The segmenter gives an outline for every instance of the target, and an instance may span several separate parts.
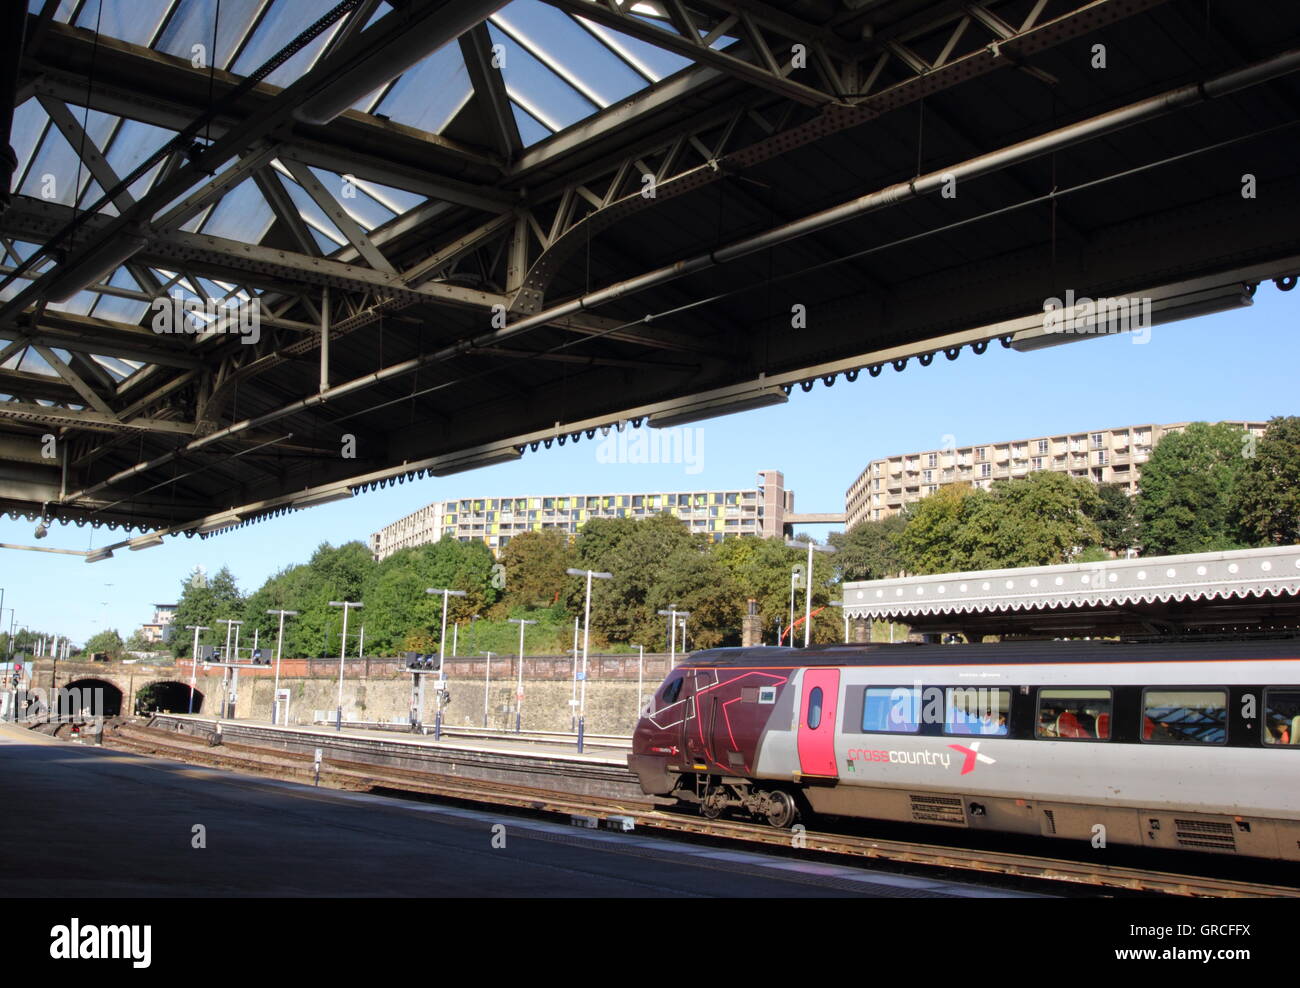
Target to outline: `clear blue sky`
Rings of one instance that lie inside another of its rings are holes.
[[[147,551],[119,551],[113,559],[89,565],[78,557],[8,550],[4,607],[15,607],[19,622],[84,640],[107,624],[125,635],[152,616],[152,603],[176,601],[182,580],[200,563],[212,572],[227,564],[246,593],[280,568],[306,560],[320,542],[365,541],[370,532],[434,500],[475,496],[689,490],[752,487],[759,469],[781,469],[798,511],[842,510],[845,491],[869,459],[942,446],[950,433],[960,445],[1134,423],[1266,418],[1299,412],[1294,397],[1300,323],[1300,290],[1286,295],[1266,282],[1249,309],[1153,328],[1149,343],[1136,346],[1128,336],[1090,339],[1024,355],[993,344],[982,357],[965,350],[955,362],[939,357],[926,369],[912,361],[902,374],[887,367],[880,377],[792,391],[789,404],[703,422],[702,470],[687,474],[688,465],[600,463],[595,441],[527,453],[517,462],[444,478],[431,478],[270,520],[205,540],[179,537]],[[83,549],[120,540],[120,532],[54,525],[42,545]],[[33,523],[0,520],[0,541],[32,545]]]

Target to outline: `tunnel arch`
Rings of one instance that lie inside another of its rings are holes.
[[[90,716],[114,717],[121,713],[124,697],[122,689],[108,680],[92,678],[81,678],[69,682],[61,687],[57,700],[59,715],[65,717],[75,716],[83,711],[89,710]],[[102,690],[102,694],[96,694],[95,690]]]
[[[148,714],[156,711],[164,713],[190,713],[191,684],[170,680],[159,680],[148,683],[136,690],[135,713]],[[193,688],[193,713],[202,712],[205,694],[197,688]]]

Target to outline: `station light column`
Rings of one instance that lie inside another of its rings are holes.
[[[193,715],[193,704],[196,684],[197,662],[197,656],[199,632],[203,630],[212,630],[207,626],[185,626],[187,630],[194,630],[192,661],[189,704],[188,713]]]
[[[819,545],[809,540],[806,544],[808,552],[806,579],[805,648],[810,647],[811,642],[813,579],[813,560],[814,552],[834,553],[837,551],[833,545]],[[804,548],[804,543],[793,540],[787,540],[786,545],[793,548]]]
[[[583,657],[581,679],[582,683],[578,709],[577,751],[581,754],[584,749],[585,717],[585,702],[589,647],[589,628],[592,584],[593,578],[612,579],[612,574],[589,570],[567,569],[566,574],[586,577],[586,587],[583,638]]]
[[[515,721],[515,734],[521,733],[521,714],[524,692],[522,672],[524,657],[524,640],[526,625],[539,623],[535,620],[515,619],[508,619],[508,623],[518,623],[520,628],[520,637],[516,688]]]
[[[279,619],[274,680],[273,703],[273,724],[278,724],[278,699],[280,672],[282,652],[282,644],[285,616],[297,616],[299,612],[281,609],[277,610],[267,610],[267,614],[277,614]],[[286,725],[287,723],[287,708],[286,710]]]
[[[670,640],[670,663],[669,672],[675,667],[677,619],[689,617],[691,612],[679,610],[675,604],[668,609],[656,611],[658,615],[669,617],[671,629]]]
[[[351,608],[360,608],[364,605],[359,602],[340,602],[330,601],[328,605],[343,608],[343,624],[341,638],[339,682],[338,691],[338,700],[336,712],[336,731],[341,732],[343,697],[345,661],[348,615]]]
[[[467,592],[442,588],[426,588],[426,594],[441,594],[443,599],[440,640],[438,680],[438,694],[435,717],[435,740],[440,740],[441,735],[442,715],[443,702],[442,697],[445,690],[445,674],[444,670],[445,652],[445,637],[447,617],[448,601],[450,596],[465,597]]]

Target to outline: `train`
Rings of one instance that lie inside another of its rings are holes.
[[[916,643],[708,649],[691,654],[669,673],[639,714],[628,763],[646,794],[673,799],[711,819],[733,813],[785,828],[820,814],[1089,841],[1097,848],[1115,844],[1300,861],[1300,648],[1299,641],[1234,640],[1169,642],[1055,641],[937,645]]]

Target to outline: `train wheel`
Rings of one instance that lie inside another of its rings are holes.
[[[726,794],[724,788],[720,787],[706,789],[699,805],[701,815],[707,819],[714,820],[722,816],[726,806]]]
[[[782,790],[774,790],[768,794],[768,806],[766,817],[769,824],[773,827],[779,829],[784,829],[790,826],[796,818],[798,813],[794,799],[789,793]]]

